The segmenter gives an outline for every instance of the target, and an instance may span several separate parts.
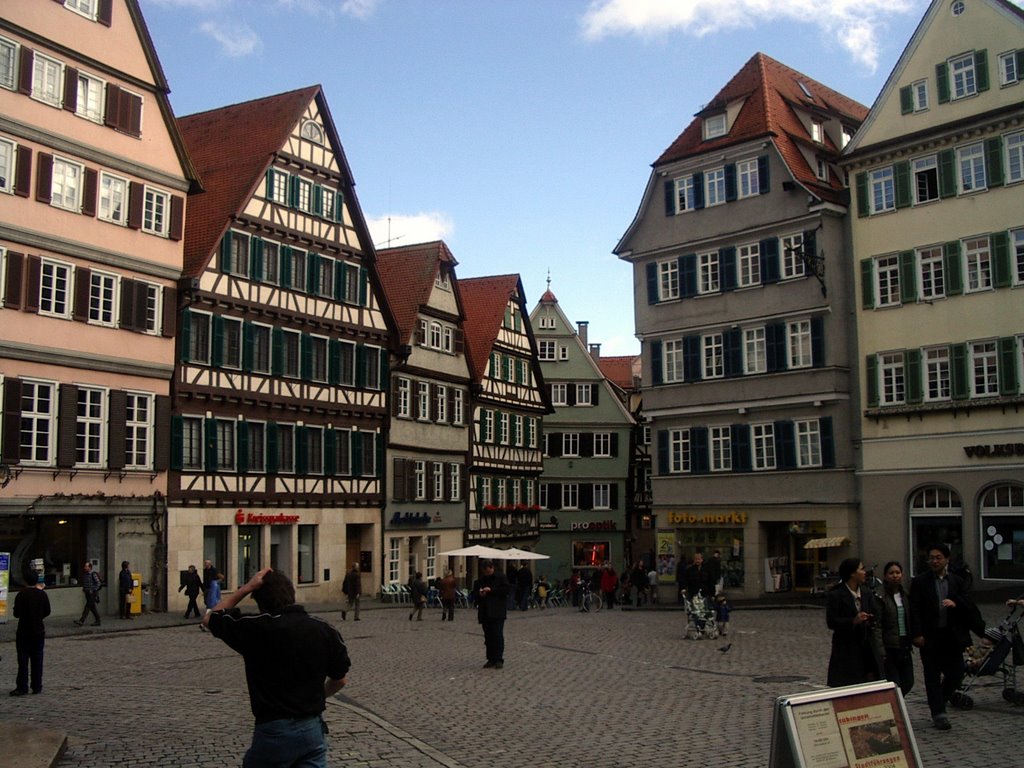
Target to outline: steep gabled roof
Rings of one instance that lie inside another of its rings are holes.
[[[388,302],[395,316],[400,336],[399,344],[410,344],[415,331],[418,313],[428,304],[441,263],[447,263],[454,267],[457,263],[444,241],[431,242],[377,250],[377,266]],[[453,278],[452,287],[457,303],[461,305],[460,290],[457,282]]]
[[[610,357],[600,356],[596,360],[598,366],[605,377],[614,384],[627,392],[634,389],[634,367],[638,361],[638,356],[614,356]]]
[[[816,170],[808,164],[797,145],[801,143],[816,148],[822,146],[813,142],[794,109],[798,108],[823,117],[839,119],[854,130],[869,112],[866,107],[762,53],[756,53],[701,111],[687,127],[654,163],[655,167],[761,138],[772,140],[796,180],[823,199],[839,202],[845,193],[840,179],[825,183],[817,178]],[[703,119],[742,101],[742,105],[727,134],[707,141],[703,141]],[[823,145],[830,154],[838,155],[840,149],[827,139]]]
[[[460,287],[465,317],[464,326],[467,355],[472,379],[477,382],[482,381],[493,345],[496,340],[504,318],[505,309],[510,299],[517,295],[522,295],[520,278],[518,274],[461,279]]]
[[[310,102],[321,90],[318,85],[178,118],[178,122],[190,154],[202,177],[206,192],[189,198],[185,240],[185,275],[194,277],[201,273],[233,216],[239,212],[261,182],[274,156],[284,145],[291,130],[304,113]]]

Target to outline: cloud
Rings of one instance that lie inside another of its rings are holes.
[[[915,10],[917,4],[912,0],[829,0],[823,3],[816,0],[593,0],[581,20],[584,38],[597,40],[616,35],[634,34],[643,37],[661,37],[677,31],[698,37],[729,30],[754,27],[758,25],[778,21],[794,21],[816,25],[843,47],[856,62],[865,66],[873,73],[877,68],[879,56],[879,42],[888,18]]]
[[[341,11],[345,14],[362,20],[367,18],[373,14],[380,3],[380,0],[342,0],[341,5]]]
[[[244,22],[236,21],[228,23],[209,20],[201,23],[199,27],[200,31],[209,36],[220,45],[223,53],[230,57],[243,57],[253,53],[261,46],[261,41],[257,33]]]
[[[454,231],[454,225],[449,216],[443,213],[434,211],[408,215],[394,214],[368,219],[368,226],[372,240],[377,248],[395,247],[444,239]]]

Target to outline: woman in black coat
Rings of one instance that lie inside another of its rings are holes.
[[[857,558],[848,558],[840,564],[839,573],[841,582],[828,593],[826,612],[827,626],[833,631],[831,656],[829,661],[827,683],[831,688],[874,681],[882,679],[881,642],[877,619],[878,613],[875,598],[872,592],[864,586],[866,574],[862,561]]]
[[[910,629],[910,611],[909,596],[902,586],[903,570],[899,561],[889,561],[884,567],[884,592],[878,596],[878,606],[881,613],[879,623],[881,630],[884,653],[884,670],[886,679],[896,683],[900,688],[904,696],[908,695],[914,684],[914,675]]]

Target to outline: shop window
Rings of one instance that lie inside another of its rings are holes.
[[[572,541],[573,568],[599,568],[606,562],[610,562],[610,543],[606,541]]]
[[[270,558],[269,567],[280,570],[286,574],[292,574],[293,564],[293,530],[292,526],[282,525],[270,526]]]
[[[1005,484],[992,487],[983,494],[980,505],[982,543],[984,563],[983,576],[988,579],[1024,580],[1024,486]]]
[[[913,573],[918,574],[928,570],[927,560],[928,546],[937,543],[944,543],[950,546],[953,561],[962,560],[963,552],[962,516],[961,500],[959,494],[948,488],[934,485],[921,488],[912,494],[908,504],[911,528],[911,548],[913,560]]]
[[[31,559],[42,559],[44,563],[44,577],[47,587],[72,587],[79,588],[83,561],[81,553],[102,552],[96,549],[96,543],[104,540],[105,523],[100,518],[45,516],[12,516],[7,519],[0,533],[0,551],[17,553],[10,561],[10,586],[20,587],[25,586],[23,571]],[[101,558],[100,563],[101,578],[108,579],[116,574],[102,572],[103,563]]]

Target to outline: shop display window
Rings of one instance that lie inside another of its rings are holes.
[[[591,568],[600,567],[606,562],[610,561],[610,543],[606,541],[573,541],[573,568]]]
[[[0,550],[12,554],[10,577],[12,587],[24,587],[22,572],[25,564],[34,559],[42,559],[44,563],[44,577],[47,587],[78,587],[85,558],[99,558],[101,578],[109,579],[111,575],[102,571],[101,547],[105,528],[104,520],[98,518],[47,516],[10,516],[4,518],[0,530]]]

